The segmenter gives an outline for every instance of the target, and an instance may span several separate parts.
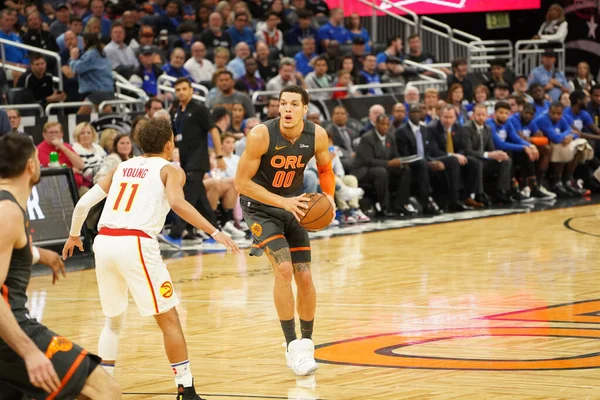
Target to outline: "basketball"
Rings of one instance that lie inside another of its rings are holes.
[[[309,193],[305,195],[310,198],[310,201],[306,203],[309,207],[304,210],[305,215],[300,221],[301,226],[308,231],[319,231],[329,226],[333,218],[332,209],[331,211],[332,206],[329,200],[325,194],[313,193]]]

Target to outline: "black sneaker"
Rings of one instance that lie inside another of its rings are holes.
[[[178,385],[178,392],[176,400],[204,400],[206,399],[202,399],[198,394],[197,396],[195,389],[193,385],[190,387],[185,387],[182,385]]]
[[[587,194],[587,189],[582,188],[572,179],[564,182],[564,187],[575,197],[583,196]]]
[[[551,191],[555,193],[556,193],[559,198],[567,198],[572,197],[572,196],[571,192],[566,189],[562,182],[559,181],[553,185]]]
[[[539,201],[550,201],[555,199],[550,195],[544,193],[537,187],[536,187],[531,190],[531,195],[530,193],[531,198],[532,198]]]

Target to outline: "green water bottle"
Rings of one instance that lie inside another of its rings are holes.
[[[48,165],[49,168],[60,168],[59,158],[58,157],[58,153],[54,151],[50,153],[50,161]]]

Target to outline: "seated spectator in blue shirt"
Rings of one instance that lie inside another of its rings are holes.
[[[230,61],[227,65],[227,70],[232,72],[234,80],[240,79],[242,77],[246,74],[245,61],[251,54],[249,46],[244,42],[239,42],[235,47],[235,53],[236,57]]]
[[[536,110],[536,118],[548,112],[551,102],[546,99],[544,90],[541,84],[537,83],[533,83],[530,88],[530,93],[534,101],[533,104]]]
[[[583,152],[579,150],[574,141],[580,137],[572,131],[570,124],[563,115],[564,107],[560,102],[554,102],[550,107],[549,111],[536,119],[536,123],[544,135],[549,139],[552,144],[553,150],[552,161],[554,167],[549,178],[553,184],[551,190],[560,197],[581,196],[586,194],[587,190],[579,187],[573,178],[573,174],[576,168],[581,162],[583,158]]]
[[[319,28],[317,35],[318,44],[320,45],[322,49],[325,49],[330,40],[335,40],[342,44],[347,44],[353,41],[349,31],[343,26],[344,14],[343,10],[340,8],[331,9],[330,16],[330,20]]]
[[[161,69],[153,63],[153,61],[155,50],[152,46],[143,46],[139,56],[140,66],[135,70],[130,78],[130,82],[134,85],[142,89],[150,97],[154,97],[158,94],[157,79],[162,73]]]
[[[256,39],[255,35],[254,30],[247,26],[249,20],[248,15],[244,12],[235,14],[234,25],[230,27],[227,31],[231,37],[232,45],[234,48],[238,43],[243,42],[247,43],[250,47],[251,51],[254,52],[256,47]]]
[[[17,21],[17,16],[15,11],[8,9],[4,9],[2,12],[0,22],[0,38],[20,43],[23,43],[21,39],[17,33],[15,33],[15,25]],[[26,50],[9,45],[4,45],[6,61],[13,64],[29,65],[28,55]],[[14,80],[17,80],[20,73],[16,74],[13,73]]]
[[[74,33],[78,36],[78,47],[81,53],[82,51],[83,53],[84,47],[83,37],[81,35],[83,28],[83,26],[81,18],[75,15],[71,15],[69,21],[69,25],[68,29]],[[56,41],[60,51],[62,51],[66,49],[64,38],[64,34],[61,34]]]
[[[386,63],[388,59],[394,57],[398,58],[404,62],[404,57],[402,53],[403,45],[402,38],[399,36],[392,36],[387,39],[387,45],[386,50],[377,54],[376,59],[377,67],[380,72],[385,72],[387,67]]]
[[[585,105],[586,93],[582,90],[575,90],[570,95],[571,106],[564,109],[564,117],[571,126],[574,132],[578,134],[582,137],[588,140],[592,140],[596,141],[600,140],[600,129],[595,124],[590,114],[586,110],[586,103]],[[600,146],[600,143],[595,144]]]
[[[103,0],[92,0],[90,4],[91,14],[83,19],[83,26],[87,25],[88,21],[93,17],[97,18],[100,22],[101,32],[102,37],[109,37],[111,28],[111,21],[104,16],[105,9]]]
[[[179,78],[184,77],[188,79],[193,82],[193,80],[187,70],[183,66],[185,62],[185,53],[183,49],[179,48],[175,48],[171,53],[170,58],[170,62],[166,64],[162,67],[162,71],[163,71],[168,75],[175,78]]]
[[[159,30],[167,30],[169,34],[177,34],[177,29],[182,22],[182,19],[179,4],[176,0],[167,0],[166,4],[165,2],[164,15],[159,16],[158,24]]]
[[[309,37],[317,38],[317,30],[311,26],[312,12],[305,10],[298,10],[298,21],[293,28],[288,31],[286,35],[286,39],[285,43],[290,46],[297,45],[301,45],[303,39]]]
[[[304,76],[313,71],[314,69],[311,62],[317,55],[315,51],[316,46],[316,42],[314,38],[309,37],[302,40],[302,50],[297,53],[294,57],[294,59],[296,62],[296,70]]]
[[[542,60],[542,65],[533,69],[528,79],[528,83],[530,86],[534,83],[540,84],[548,95],[552,98],[552,101],[558,101],[561,93],[570,91],[568,83],[563,72],[558,71],[555,67],[556,60],[557,60],[556,54],[553,50],[549,49],[543,53]]]
[[[376,70],[376,59],[375,55],[371,54],[364,55],[363,64],[363,68],[359,71],[358,76],[358,84],[364,85],[367,84],[380,84],[381,82],[380,78]],[[382,95],[383,93],[382,88],[370,88],[361,90],[362,94],[375,95]]]
[[[184,49],[187,60],[191,55],[191,47],[194,42],[193,36],[196,31],[195,23],[191,21],[185,21],[178,26],[177,30],[177,34],[179,37],[179,39],[175,41],[173,47],[179,47]]]
[[[530,197],[542,200],[551,200],[552,196],[542,192],[539,188],[536,176],[535,162],[539,159],[539,153],[535,145],[530,143],[518,135],[513,125],[509,120],[510,112],[510,107],[508,103],[503,101],[498,101],[495,106],[494,116],[486,121],[486,125],[490,127],[494,144],[497,149],[505,151],[510,155],[513,160],[513,164],[521,167],[521,176],[523,183],[523,187],[530,187]],[[517,196],[521,201],[526,201],[526,197],[524,198]]]
[[[366,45],[364,50],[368,53],[372,53],[372,41],[369,34],[367,30],[362,26],[359,14],[355,12],[350,15],[350,16],[347,22],[347,26],[346,27],[348,30],[352,39],[359,37],[363,38]]]

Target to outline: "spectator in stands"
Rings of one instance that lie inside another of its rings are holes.
[[[191,51],[192,57],[184,63],[184,67],[189,73],[192,79],[196,82],[210,81],[215,70],[213,63],[205,58],[206,54],[206,47],[202,42],[198,41],[191,46]]]
[[[279,15],[271,11],[266,14],[264,23],[259,23],[257,27],[256,34],[256,41],[263,41],[271,48],[276,48],[280,53],[283,48],[283,35],[282,31],[277,28],[278,25],[281,21]]]
[[[325,53],[321,55],[324,57],[327,62],[329,72],[332,73],[341,69],[342,59],[343,59],[340,52],[340,44],[334,40],[329,41]],[[353,57],[347,56],[351,59]]]
[[[26,134],[24,131],[19,130],[21,123],[21,115],[18,109],[7,109],[0,113],[0,124],[3,126],[0,126],[0,136],[1,136],[7,133]],[[5,123],[8,118],[10,126],[10,131],[6,131],[7,128]]]
[[[511,110],[511,115],[513,114],[522,112],[523,108],[526,103],[523,97],[522,96],[514,95],[509,95],[506,101],[509,105]]]
[[[296,62],[291,58],[285,57],[281,59],[279,66],[279,72],[277,76],[268,81],[266,87],[267,91],[279,92],[285,87],[292,85],[304,86],[304,82],[301,74],[297,73],[296,68]]]
[[[23,42],[17,33],[15,33],[15,25],[17,21],[16,13],[12,10],[8,9],[1,10],[0,29],[0,38],[20,43]],[[26,68],[29,64],[29,60],[27,55],[27,51],[10,45],[4,45],[4,53],[6,61],[10,64]],[[11,70],[7,68],[7,78],[16,82],[21,75],[21,72]]]
[[[55,13],[55,19],[50,26],[49,31],[51,35],[55,38],[57,38],[68,30],[68,26],[70,12],[68,6],[63,1],[57,5]]]
[[[470,208],[482,208],[489,204],[489,200],[483,191],[482,172],[482,165],[481,161],[470,156],[465,156],[469,137],[462,126],[457,123],[456,111],[452,105],[445,105],[440,112],[440,120],[433,122],[427,128],[436,142],[438,149],[432,154],[444,164],[446,170],[450,171],[449,180],[452,192],[451,201],[449,207],[450,211],[463,211]],[[459,200],[460,176],[463,171],[467,178],[464,182],[464,206]],[[461,173],[456,176],[456,161],[460,166]],[[475,196],[471,197],[474,192]]]
[[[591,100],[587,106],[587,110],[593,119],[596,126],[600,127],[600,85],[596,84],[590,89]]]
[[[201,33],[208,28],[208,23],[210,14],[212,10],[209,6],[201,4],[195,11],[195,21],[197,25],[197,33]]]
[[[458,58],[452,61],[452,74],[447,76],[447,84],[449,88],[456,83],[461,84],[463,87],[464,98],[469,102],[472,102],[473,98],[473,87],[471,82],[467,78],[468,70],[468,66],[466,58]]]
[[[559,102],[566,108],[571,107],[570,94],[565,92],[563,94],[562,92],[559,98]]]
[[[402,52],[403,46],[403,42],[401,36],[392,36],[387,39],[387,45],[386,50],[377,54],[376,59],[377,67],[380,72],[386,71],[387,67],[386,63],[389,58],[394,57],[399,58],[402,62],[404,59]]]
[[[494,97],[493,99],[497,102],[500,101],[507,101],[509,96],[510,96],[510,87],[508,83],[504,82],[498,82],[494,87],[493,91]]]
[[[37,146],[38,152],[38,156],[41,166],[48,167],[50,160],[50,152],[58,152],[58,160],[61,165],[65,164],[70,168],[74,169],[75,182],[79,188],[83,186],[84,182],[83,178],[80,172],[84,167],[84,161],[76,153],[71,146],[63,141],[63,135],[62,126],[59,122],[53,121],[44,124],[42,133],[44,141]]]
[[[125,44],[125,30],[123,26],[120,22],[115,22],[112,26],[110,32],[111,42],[104,47],[107,59],[111,62],[112,68],[116,70],[117,72],[123,69],[127,69],[132,70],[139,67],[139,62],[132,48]]]
[[[179,26],[183,21],[182,15],[179,3],[175,0],[167,0],[164,4],[164,15],[161,15],[158,20],[158,30],[167,30],[169,34],[176,34]]]
[[[381,83],[381,79],[376,70],[376,59],[375,55],[371,54],[366,54],[362,64],[362,68],[358,74],[358,84],[365,85],[377,85]],[[375,95],[382,95],[383,93],[382,89],[378,87],[371,87],[366,89],[362,89],[361,92],[362,94]]]
[[[364,59],[367,54],[365,48],[366,43],[363,37],[358,36],[352,40],[352,43],[350,51],[348,55],[352,57],[353,62],[355,70],[354,69],[353,73],[358,75],[360,69],[358,68],[364,63]]]
[[[396,211],[404,215],[413,215],[418,214],[409,201],[411,182],[411,169],[402,164],[399,158],[394,136],[388,135],[389,129],[389,116],[382,114],[376,118],[375,127],[364,134],[358,146],[355,159],[352,165],[352,174],[358,179],[359,185],[363,189],[367,186],[373,186],[377,203],[375,207],[379,217],[394,217]]]
[[[257,72],[258,70],[258,62],[252,57],[247,57],[244,62],[246,71],[245,75],[240,78],[237,82],[242,82],[249,96],[251,96],[256,91],[264,91],[266,86],[264,80],[259,77]]]
[[[511,187],[512,169],[512,160],[506,152],[501,150],[496,150],[490,126],[485,123],[488,118],[487,107],[483,104],[476,104],[473,111],[473,119],[467,122],[465,126],[466,133],[469,137],[467,143],[465,151],[465,155],[473,157],[480,160],[483,165],[483,177],[495,177],[497,193],[494,200],[499,203],[510,204],[512,201],[509,195]],[[521,197],[519,192],[517,198]]]
[[[316,17],[321,16],[328,16],[333,13],[333,10],[330,11],[327,2],[323,0],[307,0],[306,3],[306,8],[313,13]]]
[[[580,61],[577,65],[577,70],[575,78],[569,81],[570,90],[575,90],[579,89],[584,90],[590,92],[593,86],[596,84],[591,73],[590,66],[586,61]]]
[[[135,39],[139,36],[140,26],[137,22],[137,17],[133,11],[125,11],[122,15],[121,21],[125,30],[125,43],[131,46],[135,50],[138,46]]]
[[[75,128],[73,134],[74,139],[73,148],[76,153],[80,156],[84,163],[84,167],[82,170],[82,175],[84,179],[84,185],[88,187],[92,186],[94,181],[94,177],[100,168],[103,158],[106,157],[106,151],[97,143],[98,137],[97,133],[93,126],[88,122],[81,122]]]
[[[69,65],[70,57],[70,52],[72,48],[77,48],[77,36],[72,31],[68,31],[64,34],[66,50],[60,52],[61,62],[61,71],[63,75],[63,87],[64,91],[67,95],[67,101],[80,101],[79,88],[77,77],[70,67]]]
[[[134,156],[138,156],[144,154],[139,143],[139,136],[142,129],[146,124],[150,120],[143,116],[137,116],[132,123],[131,134],[133,150]]]
[[[83,19],[83,25],[87,26],[88,23],[91,18],[96,18],[100,23],[100,32],[103,37],[109,37],[111,34],[111,21],[104,16],[105,9],[103,0],[92,0],[90,3],[91,14]]]
[[[214,62],[215,72],[220,69],[226,69],[226,66],[229,61],[230,57],[230,53],[228,49],[221,47],[215,49],[214,54]],[[213,75],[214,77],[214,72]]]
[[[427,88],[424,94],[424,108],[425,114],[424,121],[426,125],[430,123],[434,120],[440,119],[437,113],[437,107],[439,99],[439,93],[437,89],[433,88]]]
[[[300,73],[305,76],[309,73],[313,71],[313,64],[314,60],[317,55],[315,51],[316,49],[316,43],[315,38],[309,37],[302,40],[302,50],[295,54],[294,59],[296,63],[296,70]]]
[[[212,101],[206,103],[209,108],[212,108],[220,106],[224,107],[228,110],[231,110],[233,103],[243,103],[247,118],[254,116],[254,107],[249,96],[243,93],[234,90],[234,82],[232,73],[226,70],[222,70],[217,73],[217,81],[216,85],[219,91]]]
[[[392,115],[390,119],[390,129],[391,129],[390,133],[394,134],[401,126],[403,124],[408,121],[407,110],[405,104],[401,102],[397,102],[392,108]]]
[[[139,45],[135,52],[139,55],[139,51],[145,46],[153,46],[155,37],[154,30],[152,26],[146,25],[140,26],[138,37],[137,35],[136,40]],[[131,43],[133,46],[133,41]]]
[[[542,65],[539,66],[533,69],[529,76],[528,81],[530,88],[532,84],[537,83],[541,85],[547,94],[551,97],[552,101],[558,101],[561,93],[564,92],[569,92],[569,86],[566,80],[564,73],[555,69],[556,58],[556,53],[550,49],[546,49],[542,56]]]
[[[186,78],[191,79],[189,72],[184,68],[185,56],[185,51],[180,48],[174,48],[170,55],[170,62],[166,64],[162,67],[162,71],[168,75],[175,78]]]
[[[27,16],[27,31],[23,36],[23,43],[32,46],[55,52],[59,52],[59,49],[56,43],[56,39],[50,33],[42,28],[42,20],[38,11],[32,11]]]
[[[351,42],[352,38],[349,31],[343,26],[344,16],[344,11],[340,8],[335,8],[330,11],[330,20],[319,28],[317,35],[318,44],[324,49],[326,48],[330,40],[335,40],[341,44],[346,44]]]
[[[234,79],[236,80],[240,78],[246,74],[245,65],[244,60],[251,55],[250,48],[247,43],[243,42],[239,42],[235,47],[235,53],[236,57],[230,61],[227,65],[227,69],[232,73]]]
[[[112,146],[113,151],[103,159],[100,167],[94,177],[94,185],[110,172],[116,169],[117,166],[122,162],[132,158],[133,156],[131,136],[123,133],[115,135]]]
[[[253,30],[247,26],[249,19],[249,15],[246,13],[240,13],[235,15],[234,25],[230,27],[227,31],[231,37],[231,41],[232,46],[236,46],[238,43],[243,42],[247,43],[253,53],[256,48],[256,40],[255,35]]]
[[[312,13],[307,10],[299,10],[297,13],[298,21],[288,33],[287,31],[285,44],[293,46],[301,45],[303,39],[310,37],[317,38],[317,30],[311,26]]]
[[[488,75],[488,79],[487,86],[491,94],[494,94],[494,90],[497,85],[501,83],[505,83],[512,87],[512,83],[506,80],[506,62],[501,59],[495,59],[490,62],[490,71]]]
[[[409,104],[419,103],[420,101],[420,94],[419,89],[415,86],[409,84],[405,87],[404,94],[404,102],[406,106],[411,105]]]
[[[437,61],[433,55],[429,53],[423,52],[422,46],[422,42],[419,34],[416,33],[409,36],[408,40],[409,46],[409,52],[406,58],[411,61],[422,64],[435,64]],[[433,72],[421,69],[417,69],[417,73],[429,76],[434,76]],[[450,74],[450,72],[446,69],[442,69],[445,73]]]
[[[230,132],[234,136],[236,140],[244,137],[243,129],[243,125],[245,120],[245,116],[246,112],[242,103],[233,103],[231,110],[231,119],[230,124],[226,131]]]
[[[256,58],[258,65],[258,71],[262,79],[266,82],[278,75],[278,63],[270,57],[270,52],[268,46],[263,42],[258,42],[256,46]]]
[[[350,171],[351,165],[356,155],[354,147],[353,141],[359,137],[359,132],[356,131],[351,127],[347,125],[348,119],[348,114],[344,106],[336,106],[333,111],[332,118],[332,124],[330,130],[332,135],[333,143],[340,151],[340,159],[345,171]]]
[[[154,53],[154,46],[143,46],[138,57],[140,63],[139,67],[134,70],[130,80],[131,83],[140,88],[150,97],[157,96],[158,94],[158,85],[157,81],[159,76],[162,75],[162,71],[157,65],[153,63]]]
[[[267,104],[263,109],[260,116],[261,121],[265,121],[279,117],[279,101],[278,97],[269,97]]]
[[[534,101],[533,103],[536,109],[536,118],[545,113],[549,110],[551,103],[550,101],[546,100],[544,89],[541,84],[537,83],[533,83],[530,87],[530,93]]]
[[[88,20],[88,21],[83,30],[84,33],[94,33],[98,35],[101,35],[101,27],[100,20],[94,17],[93,17]]]
[[[81,52],[84,50],[84,43],[83,36],[81,36],[83,29],[83,25],[80,17],[76,15],[70,15],[69,20],[68,30],[72,31],[77,37],[77,46]],[[64,34],[62,34],[57,38],[56,42],[60,50],[62,51],[66,49]]]
[[[385,110],[381,104],[375,104],[369,108],[368,116],[366,121],[363,125],[363,127],[359,133],[360,138],[367,132],[375,128],[375,123],[377,119],[380,115],[385,114]]]
[[[386,69],[381,78],[381,83],[395,83],[399,85],[395,87],[384,88],[384,92],[392,94],[402,94],[404,90],[404,84],[406,81],[404,74],[404,69],[402,65],[402,59],[395,57],[388,57],[386,61]]]
[[[191,47],[194,41],[193,37],[195,30],[195,23],[191,21],[184,21],[178,26],[176,31],[178,38],[173,45],[175,47],[179,47],[184,49],[186,55],[186,59],[190,57],[191,53]]]
[[[260,124],[260,120],[257,118],[249,118],[245,120],[244,133],[244,137],[239,140],[235,143],[235,154],[241,157],[246,147],[246,138],[250,131],[256,126]]]
[[[537,148],[539,155],[538,161],[536,163],[536,176],[540,191],[549,196],[556,197],[556,195],[548,191],[544,186],[544,179],[549,166],[552,154],[552,149],[547,138],[542,133],[534,120],[535,114],[535,107],[528,103],[523,106],[523,110],[519,113],[513,114],[509,119],[515,130],[520,137],[530,143],[534,144]]]
[[[153,118],[155,113],[160,110],[164,108],[163,102],[158,98],[154,97],[148,100],[144,105],[145,113],[144,117],[151,119]]]
[[[529,103],[533,103],[533,99],[527,92],[528,87],[527,78],[526,76],[517,76],[513,84],[513,93],[511,94],[521,96],[525,99],[525,101]]]
[[[564,9],[558,4],[552,4],[549,8],[546,15],[545,21],[540,28],[537,35],[534,36],[533,39],[539,39],[564,43],[568,33],[568,24],[565,19]]]
[[[313,61],[314,70],[306,75],[305,80],[307,90],[308,89],[315,89],[330,88],[333,84],[333,80],[330,75],[327,74],[327,62],[323,56],[319,56]],[[332,92],[316,92],[310,94],[311,100],[329,100],[332,96]]]
[[[113,153],[114,140],[118,133],[115,129],[111,128],[107,128],[102,131],[100,135],[99,145],[104,149],[107,154]]]
[[[49,103],[63,102],[66,98],[66,94],[63,92],[59,92],[54,89],[53,76],[46,71],[47,64],[44,56],[38,53],[32,53],[30,57],[30,66],[27,72],[21,75],[16,86],[29,89],[38,103],[44,106]]]
[[[371,53],[373,44],[368,31],[363,27],[358,13],[354,12],[349,16],[346,27],[349,32],[352,39],[353,40],[358,37],[362,38],[365,44],[365,52]]]
[[[223,1],[218,1],[217,5],[216,3],[215,11],[219,13],[222,17],[225,25],[227,26],[231,24],[231,19],[234,14],[232,14],[232,9],[230,3],[226,1],[221,0]]]
[[[332,99],[343,99],[349,97],[350,87],[353,83],[352,77],[350,72],[341,70],[337,72],[337,77],[334,83],[334,87],[344,88],[347,90],[338,90],[332,93]]]
[[[85,52],[79,59],[79,49],[76,47],[71,48],[69,65],[72,71],[77,75],[79,87],[79,93],[85,98],[97,106],[102,102],[106,100],[112,100],[114,97],[114,80],[112,74],[112,68],[110,62],[106,57],[102,49],[102,45],[97,35],[88,33],[84,35]],[[78,113],[83,114],[90,114],[92,110],[89,106],[81,106]],[[107,112],[112,108],[108,107],[101,111]]]
[[[200,39],[208,49],[215,49],[220,47],[229,50],[232,46],[232,39],[229,33],[223,30],[223,17],[218,13],[213,11],[210,15],[207,29],[201,34]]]

